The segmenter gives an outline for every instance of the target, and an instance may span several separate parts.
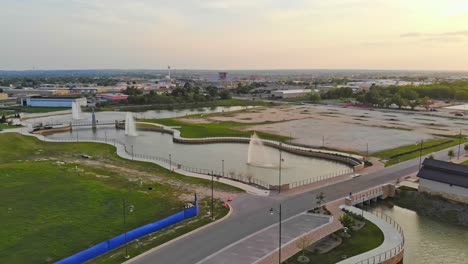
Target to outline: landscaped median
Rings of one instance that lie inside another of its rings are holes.
[[[452,147],[458,145],[460,141],[457,137],[447,137],[443,138],[439,138],[426,141],[419,143],[403,146],[388,150],[386,150],[374,153],[371,155],[380,158],[386,161],[385,164],[387,166],[393,165],[401,162],[417,158],[421,155],[427,155],[432,153],[438,151]],[[463,139],[461,142],[462,144],[468,142],[468,140]]]
[[[249,138],[254,131],[245,130],[246,127],[266,123],[250,123],[228,122],[230,121],[220,122],[222,121],[206,123],[191,123],[182,121],[176,118],[169,118],[167,119],[144,119],[139,121],[159,124],[175,128],[180,131],[182,137],[189,138],[197,138],[220,137],[244,137]],[[260,132],[255,132],[263,139],[279,141],[285,141],[292,138],[283,136]]]
[[[131,256],[195,229],[211,221],[207,214],[209,207],[209,181],[183,176],[151,163],[128,160],[118,157],[113,146],[95,143],[51,143],[13,133],[0,134],[0,197],[2,204],[0,215],[2,222],[0,249],[0,263],[52,263],[132,229],[166,217],[182,210],[185,203],[193,200],[193,192],[199,193],[200,201],[200,216],[180,223],[156,233],[143,245],[138,243],[130,247]],[[240,190],[223,184],[215,183],[215,192],[223,196]],[[220,218],[229,211],[218,198],[215,203],[215,215]],[[125,227],[123,223],[123,199],[127,200],[127,205],[132,205],[133,210],[127,214]],[[112,262],[123,260],[123,255],[118,252]]]

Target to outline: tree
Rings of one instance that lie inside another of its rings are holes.
[[[411,108],[411,110],[414,110],[416,106],[417,107],[419,104],[420,106],[420,100],[418,99],[414,99],[416,100],[410,100],[409,103],[408,103]]]
[[[320,192],[320,193],[316,195],[316,201],[317,207],[321,207],[321,206],[325,200],[325,196],[323,192]]]
[[[427,111],[429,110],[430,106],[432,103],[432,102],[429,97],[426,96],[421,99],[421,104],[426,110]]]
[[[313,93],[315,92],[309,94],[309,101],[316,103],[320,101],[321,99],[320,94],[318,93]]]
[[[355,224],[355,220],[354,219],[350,214],[346,213],[344,213],[344,214],[340,216],[339,220],[344,227],[348,228],[348,230]]]
[[[454,158],[455,154],[453,150],[449,150],[447,154],[450,160]]]
[[[6,123],[7,121],[5,114],[4,113],[0,119],[0,123]]]
[[[219,95],[221,99],[225,100],[226,99],[231,99],[231,95],[229,91],[227,90],[223,90]]]
[[[302,255],[303,263],[309,262],[309,259],[306,260],[305,257],[305,251],[307,247],[313,243],[313,239],[309,237],[307,235],[300,238],[296,241],[296,247],[300,249],[302,251]]]
[[[434,159],[434,158],[433,154],[431,154],[427,157],[430,159]]]
[[[464,147],[465,152],[468,153],[468,144],[465,144]]]

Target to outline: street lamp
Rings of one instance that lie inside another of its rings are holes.
[[[211,172],[211,217],[213,221],[214,219],[214,174],[212,170]]]
[[[124,256],[127,260],[130,256],[128,251],[127,234],[126,221],[127,209],[129,213],[132,213],[134,209],[134,206],[129,204],[127,208],[127,199],[125,198],[123,198],[123,218],[124,234],[125,252],[125,256]]]
[[[281,249],[282,243],[281,239],[282,223],[282,209],[281,204],[280,202],[278,211],[279,221],[278,226],[279,224],[278,242],[279,247],[278,254],[278,263],[281,264]],[[272,207],[269,211],[270,215],[274,215],[275,211]]]
[[[132,156],[132,160],[134,160],[134,147],[132,143],[131,148]]]
[[[282,162],[284,161],[282,157],[282,144],[280,141],[279,146],[279,184],[278,193],[281,193],[281,184],[282,168]]]
[[[222,161],[222,175],[224,178],[224,158]]]
[[[459,161],[460,157],[460,153],[461,143],[462,133],[462,129],[460,129],[459,136],[458,152],[457,158]]]
[[[170,164],[169,169],[172,170],[172,163],[171,159],[172,155],[170,153],[169,156],[169,166]]]
[[[419,165],[419,170],[421,169],[422,155],[423,141],[422,139],[420,145],[420,150]]]

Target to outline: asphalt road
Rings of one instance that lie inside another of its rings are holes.
[[[355,193],[386,183],[394,181],[403,176],[416,172],[419,167],[419,157],[384,169],[380,171],[304,193],[287,197],[279,196],[261,197],[250,195],[245,195],[238,198],[232,203],[234,212],[228,219],[172,243],[148,254],[130,261],[131,263],[140,264],[158,263],[165,264],[193,264],[243,238],[277,222],[277,217],[270,215],[268,210],[272,207],[277,207],[281,200],[284,219],[313,208],[315,204],[315,196],[320,192],[324,193],[328,202],[345,197],[351,192]],[[447,149],[433,154],[436,159],[447,160]],[[454,150],[457,154],[457,146]]]

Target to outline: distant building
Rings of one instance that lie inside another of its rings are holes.
[[[280,90],[272,91],[271,93],[273,98],[291,98],[304,96],[312,92],[308,89],[296,89],[294,90]]]
[[[7,93],[0,93],[0,100],[7,99],[9,98],[7,97],[9,97]]]
[[[419,191],[435,195],[439,195],[447,199],[448,199],[468,204],[468,166],[432,159],[425,158],[423,165],[417,176],[420,177],[419,186]]]
[[[34,97],[30,97],[22,98],[21,101],[22,106],[35,107],[71,107],[73,102],[76,101],[82,106],[87,106],[87,102],[86,98],[70,97],[48,97],[32,96]]]
[[[100,94],[96,95],[98,101],[103,102],[101,101],[108,102],[114,102],[118,103],[118,102],[123,100],[127,100],[128,96],[128,95],[117,93],[119,94]]]

